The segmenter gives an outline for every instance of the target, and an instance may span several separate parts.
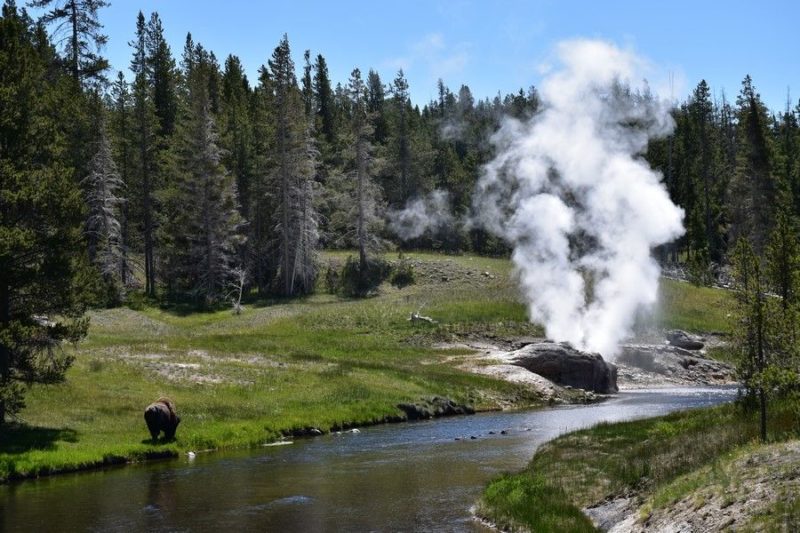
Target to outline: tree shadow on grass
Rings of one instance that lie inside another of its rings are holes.
[[[77,441],[78,432],[69,428],[51,428],[31,426],[23,424],[4,424],[0,430],[0,453],[13,454],[19,454],[34,450],[51,450],[56,448],[56,443],[60,441],[73,443]]]

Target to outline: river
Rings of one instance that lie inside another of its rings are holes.
[[[193,460],[186,458],[27,481],[0,488],[0,531],[277,531],[481,531],[485,528],[471,518],[470,508],[488,482],[502,472],[519,470],[528,462],[539,445],[563,433],[605,421],[615,421],[654,416],[682,409],[712,405],[733,399],[734,389],[706,388],[677,388],[624,392],[603,403],[585,406],[567,406],[531,411],[499,412],[413,423],[380,426],[254,450],[200,454]]]

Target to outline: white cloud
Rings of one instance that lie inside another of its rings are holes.
[[[448,43],[442,32],[434,32],[424,36],[410,45],[406,54],[384,61],[385,65],[396,70],[401,68],[407,72],[419,69],[424,70],[426,75],[432,80],[462,74],[470,61],[470,44],[466,42]]]

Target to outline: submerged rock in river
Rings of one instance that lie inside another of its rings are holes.
[[[512,353],[512,364],[519,366],[544,377],[562,386],[569,386],[603,394],[614,393],[618,391],[617,382],[617,370],[616,366],[604,360],[600,354],[583,352],[563,343],[545,342],[528,345]]]

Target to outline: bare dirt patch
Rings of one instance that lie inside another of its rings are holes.
[[[673,486],[683,483],[691,484],[699,477],[699,487],[677,495],[676,500],[656,506],[652,497],[641,505],[634,504],[631,498],[612,500],[585,511],[600,529],[618,533],[654,531],[665,532],[698,532],[736,530],[793,531],[791,523],[781,523],[782,517],[772,517],[763,524],[758,524],[759,514],[770,515],[769,508],[777,502],[793,500],[800,489],[800,441],[792,441],[759,448],[742,454],[736,458],[685,476],[675,481]]]
[[[230,384],[251,386],[256,382],[252,379],[242,379],[243,375],[251,374],[255,376],[267,369],[282,371],[302,365],[304,370],[309,370],[309,367],[320,366],[319,371],[323,371],[330,365],[314,362],[297,363],[284,361],[278,358],[259,354],[247,354],[223,355],[211,354],[204,350],[192,350],[186,351],[172,350],[137,352],[125,348],[113,347],[101,351],[100,355],[105,358],[113,359],[136,367],[170,381],[175,382],[211,385]]]

